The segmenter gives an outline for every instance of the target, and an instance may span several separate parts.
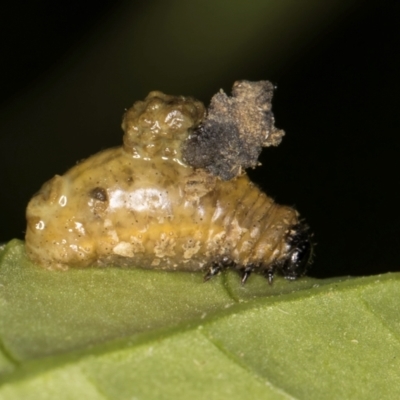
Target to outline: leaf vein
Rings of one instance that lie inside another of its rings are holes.
[[[205,331],[200,331],[201,334],[220,352],[233,363],[245,371],[256,380],[262,383],[262,384],[266,384],[280,394],[285,397],[289,400],[300,400],[296,397],[294,397],[282,388],[278,387],[267,378],[266,378],[250,367],[246,364],[241,362],[233,353],[229,351],[219,343],[212,338],[211,336],[207,335]]]

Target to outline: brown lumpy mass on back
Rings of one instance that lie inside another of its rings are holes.
[[[194,168],[203,168],[224,180],[229,180],[239,175],[247,168],[254,168],[259,164],[258,158],[263,147],[279,145],[285,132],[276,128],[274,124],[274,118],[271,108],[271,104],[273,92],[273,85],[267,81],[250,82],[246,81],[236,81],[232,90],[232,96],[227,96],[222,90],[214,96],[208,109],[207,117],[198,129],[191,134],[188,140],[184,143],[183,154],[184,160]]]

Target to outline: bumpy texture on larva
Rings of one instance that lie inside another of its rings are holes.
[[[157,157],[158,158],[169,159],[180,162],[182,158],[181,151],[182,143],[187,139],[189,132],[198,126],[205,116],[205,110],[204,106],[201,102],[189,97],[167,95],[158,91],[154,91],[149,93],[145,101],[138,101],[125,113],[122,124],[122,128],[125,133],[123,139],[123,144],[124,150],[135,158],[150,159]]]
[[[286,239],[291,228],[300,222],[297,212],[292,208],[278,205],[255,186],[244,173],[226,182],[203,168],[194,169],[184,161],[181,154],[182,144],[205,117],[205,109],[201,103],[191,98],[167,96],[159,92],[151,92],[145,100],[134,104],[125,114],[122,126],[125,131],[123,147],[106,150],[89,158],[72,168],[63,176],[57,175],[45,184],[31,200],[27,209],[26,247],[29,258],[48,269],[63,269],[96,265],[114,265],[173,270],[203,270],[222,259],[230,259],[239,268],[247,265],[266,266],[276,264],[287,257],[290,250]],[[274,128],[269,125],[270,145],[281,139]]]

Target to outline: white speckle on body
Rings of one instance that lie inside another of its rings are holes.
[[[115,246],[114,245],[113,252],[116,254],[125,257],[133,257],[134,255],[134,248],[132,244],[131,243],[123,242],[124,241],[120,242]]]

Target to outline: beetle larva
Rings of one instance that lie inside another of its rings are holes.
[[[238,81],[233,88],[247,87],[251,96],[239,94],[230,98],[221,92],[229,103],[228,114],[236,115],[234,122],[218,114],[218,100],[213,99],[208,116],[202,103],[192,98],[171,96],[158,92],[151,92],[144,101],[138,101],[125,113],[122,125],[125,132],[122,147],[105,150],[74,166],[63,176],[57,175],[45,184],[28,204],[27,215],[26,250],[33,261],[48,269],[64,269],[75,267],[115,265],[167,270],[206,271],[206,281],[222,268],[231,266],[241,271],[243,284],[253,270],[264,273],[271,283],[276,270],[290,280],[304,274],[311,258],[312,248],[308,227],[302,223],[295,209],[277,204],[250,181],[243,168],[256,165],[258,155],[263,145],[278,144],[283,133],[274,127],[270,104],[272,85],[265,81],[257,83]],[[228,152],[225,160],[226,143],[219,149],[214,137],[224,131],[224,123],[229,125],[230,141],[241,153],[236,156]],[[240,128],[254,107],[259,111],[250,118],[255,132],[260,124],[257,119],[261,115],[268,120],[258,131],[261,138],[241,132]],[[212,151],[205,145],[207,135],[211,138]],[[245,104],[240,109],[240,101],[247,103],[248,111]],[[235,107],[241,111],[235,114]],[[201,151],[193,150],[197,146]]]

